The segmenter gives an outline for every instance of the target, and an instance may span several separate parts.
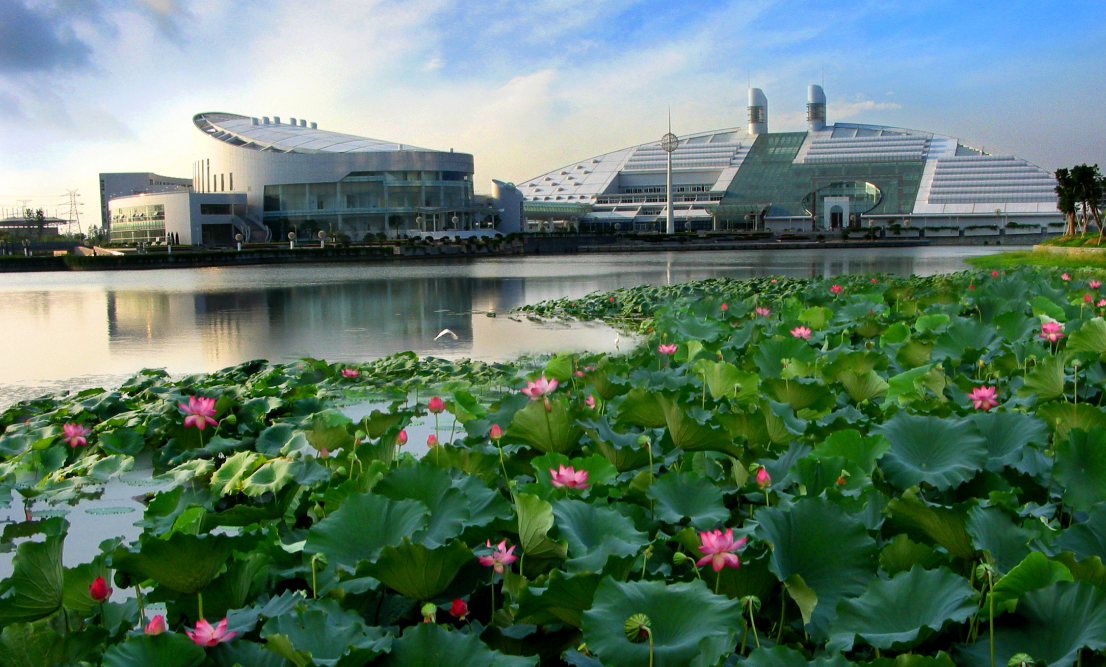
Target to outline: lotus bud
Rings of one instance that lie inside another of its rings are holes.
[[[405,429],[401,429],[398,434],[396,440],[397,445],[401,447],[407,443],[408,437]]]
[[[111,596],[113,589],[108,587],[107,583],[103,577],[97,577],[88,588],[89,593],[92,599],[96,602],[104,602]]]
[[[635,614],[628,618],[624,624],[624,631],[627,638],[632,642],[639,643],[645,641],[651,633],[651,622],[648,616],[640,614]]]
[[[445,407],[443,402],[441,398],[437,397],[432,397],[428,402],[427,408],[430,412],[434,414],[438,414],[444,411]]]
[[[427,439],[427,445],[429,449],[435,447],[439,444],[437,436],[434,434],[430,434]]]
[[[462,621],[466,620],[467,616],[469,613],[469,608],[467,604],[464,600],[457,598],[452,601],[449,614]]]
[[[490,438],[497,441],[503,437],[503,431],[501,427],[497,424],[492,424],[489,435]]]
[[[145,627],[144,632],[148,635],[158,635],[164,633],[167,629],[167,624],[163,615],[155,615]]]
[[[689,558],[682,552],[677,551],[673,555],[673,564],[678,566],[684,564]]]
[[[428,602],[422,606],[421,611],[424,623],[434,623],[436,619],[437,605]]]

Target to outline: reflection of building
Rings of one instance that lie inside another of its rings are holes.
[[[315,232],[344,233],[359,241],[367,234],[395,235],[404,233],[469,231],[490,226],[496,210],[474,202],[472,179],[474,158],[470,154],[434,150],[318,129],[316,124],[292,118],[283,123],[279,117],[257,118],[225,113],[205,113],[194,116],[195,139],[194,186],[198,193],[244,192],[248,204],[247,219],[267,226],[280,238],[290,231],[313,236]]]
[[[140,194],[189,191],[192,187],[192,180],[185,178],[168,177],[146,172],[137,173],[99,173],[101,208],[101,228],[106,231],[110,229],[109,200],[116,198]]]
[[[233,245],[235,235],[241,233],[247,241],[258,228],[246,221],[246,196],[240,193],[197,193],[185,191],[170,193],[137,195],[112,199],[109,203],[112,241],[131,242],[145,242],[164,241],[171,233],[180,244]],[[260,228],[262,235],[267,230]]]
[[[1041,225],[1059,221],[1053,175],[1016,157],[972,148],[951,137],[899,128],[841,123],[826,125],[826,97],[820,86],[810,86],[807,132],[768,133],[768,100],[758,88],[750,91],[749,126],[684,135],[673,155],[673,209],[677,230],[820,227],[827,228],[897,222],[922,225],[1021,224]],[[520,184],[528,227],[533,230],[572,228],[604,230],[662,230],[666,213],[665,153],[657,141],[582,160]]]

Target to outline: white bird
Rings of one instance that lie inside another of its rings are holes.
[[[435,341],[447,335],[451,336],[455,340],[459,339],[457,335],[449,329],[443,329],[434,339]]]

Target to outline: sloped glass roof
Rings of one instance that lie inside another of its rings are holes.
[[[369,138],[313,128],[306,123],[276,122],[276,118],[268,119],[270,123],[265,124],[264,119],[226,113],[204,113],[193,117],[195,126],[213,138],[235,145],[244,145],[248,148],[297,153],[340,152],[424,151],[441,152],[434,150],[396,142]]]

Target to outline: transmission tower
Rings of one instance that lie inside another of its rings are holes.
[[[69,199],[69,206],[68,221],[70,228],[67,232],[71,233],[71,225],[77,224],[78,233],[83,233],[79,219],[79,207],[84,204],[78,201],[80,195],[77,189],[65,190]]]

